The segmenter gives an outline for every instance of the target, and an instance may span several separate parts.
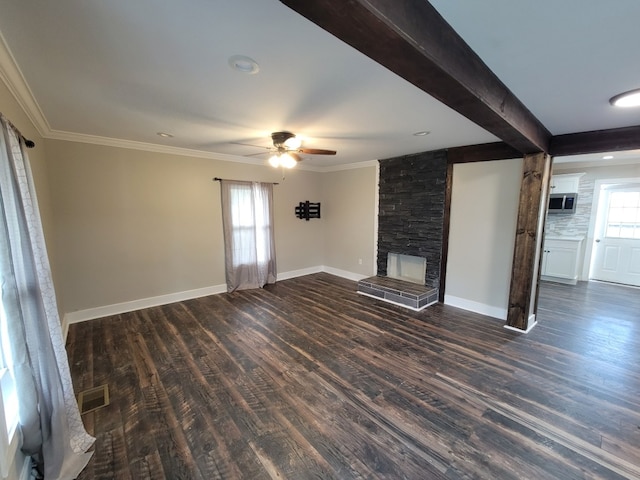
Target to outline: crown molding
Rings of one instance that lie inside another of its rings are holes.
[[[267,166],[265,161],[242,156],[219,153],[208,151],[178,147],[121,139],[69,132],[56,130],[52,130],[46,138],[48,139],[98,145],[119,148],[130,149],[149,152],[216,160],[247,164],[259,166]],[[320,172],[326,171],[325,167],[316,167],[304,164],[296,166],[296,169],[309,171]]]
[[[323,172],[329,173],[330,172],[334,172],[348,170],[364,168],[371,167],[376,167],[380,164],[378,160],[370,160],[368,161],[358,162],[347,164],[341,165],[337,165],[325,167],[321,167]]]
[[[62,131],[56,130],[52,130],[46,138],[48,139],[91,144],[112,147],[130,149],[150,152],[201,158],[257,165],[264,165],[264,162],[246,157],[178,147],[128,140]]]
[[[44,115],[22,73],[1,32],[0,33],[0,78],[5,84],[9,90],[42,137],[46,137],[50,134],[51,129]]]

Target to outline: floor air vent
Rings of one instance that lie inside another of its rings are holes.
[[[86,390],[79,393],[78,398],[78,402],[80,414],[88,413],[103,407],[109,405],[109,394],[108,385],[104,385]]]

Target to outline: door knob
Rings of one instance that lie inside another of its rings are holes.
[[[601,240],[600,239],[596,239],[595,241],[596,243],[600,243]]]

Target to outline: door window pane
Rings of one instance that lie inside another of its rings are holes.
[[[606,236],[614,238],[640,238],[640,191],[615,191],[610,193],[609,207],[607,217]]]

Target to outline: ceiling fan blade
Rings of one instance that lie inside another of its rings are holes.
[[[258,156],[263,155],[271,153],[267,151],[265,152],[261,152],[257,153],[247,154],[242,155],[242,156],[247,157]]]
[[[247,146],[264,149],[269,150],[273,148],[269,146],[258,145],[245,143],[239,142],[228,142],[231,144]]]
[[[336,155],[337,152],[333,150],[318,149],[308,148],[301,148],[297,150],[300,153],[314,155]]]
[[[302,159],[297,153],[289,152],[287,153],[298,162],[302,161]]]

